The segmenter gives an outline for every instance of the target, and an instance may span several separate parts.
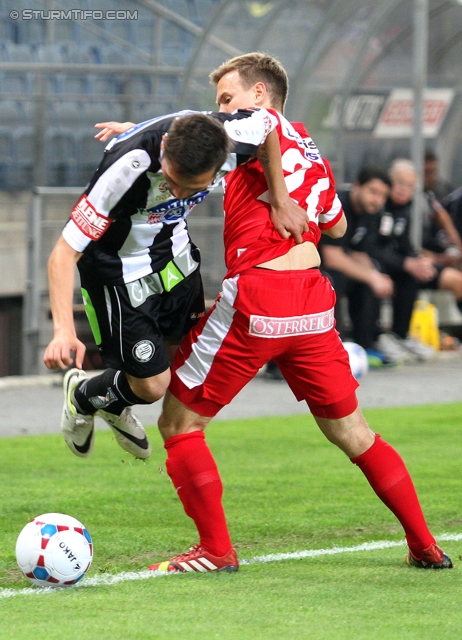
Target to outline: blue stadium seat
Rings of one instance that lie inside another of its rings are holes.
[[[14,160],[14,155],[13,148],[14,150],[13,136],[10,127],[0,127],[0,149],[2,150],[0,156],[0,189],[11,189],[12,171]]]
[[[0,100],[0,125],[14,127],[26,125],[25,118],[25,114],[22,102],[17,100]]]
[[[88,77],[89,89],[89,93],[96,94],[101,96],[110,95],[120,95],[122,92],[122,85],[123,79],[117,74],[89,74]]]
[[[1,91],[5,93],[31,93],[33,90],[33,79],[31,74],[27,73],[8,72],[1,73]]]
[[[91,64],[100,63],[100,56],[98,48],[88,43],[70,42],[63,45],[63,54],[66,62],[80,64]]]
[[[76,136],[77,172],[76,180],[78,184],[83,185],[87,183],[98,166],[102,158],[105,145],[94,139],[91,127],[83,127],[77,131]]]
[[[17,44],[9,42],[5,44],[5,47],[9,62],[33,62],[33,56],[32,47],[28,44]]]
[[[88,74],[64,73],[59,73],[57,76],[57,88],[59,93],[64,94],[74,94],[83,96],[90,92],[90,86],[88,76]]]
[[[33,55],[34,59],[36,62],[60,64],[64,63],[66,61],[65,52],[62,44],[41,44],[36,46]]]
[[[129,88],[130,92],[134,98],[145,96],[149,96],[152,91],[152,82],[150,76],[133,76],[130,80]]]
[[[6,46],[5,43],[1,42],[0,45],[0,61],[4,62],[8,62],[9,60],[8,55],[8,51]]]
[[[77,127],[85,122],[85,108],[83,102],[71,101],[55,101],[51,107],[51,115],[50,122],[52,126],[67,127]]]
[[[74,186],[78,184],[77,179],[77,136],[73,128],[60,127],[54,130],[49,131],[46,137],[46,158],[48,185],[53,186]]]
[[[106,45],[106,46],[100,48],[101,56],[101,63],[104,64],[124,65],[129,64],[133,64],[133,56],[130,51],[125,51],[119,46]]]
[[[84,108],[85,116],[85,121],[90,128],[97,122],[112,120],[119,121],[125,121],[126,119],[124,109],[120,103],[112,102],[99,102],[87,101]]]
[[[160,102],[152,100],[153,101],[135,104],[132,112],[133,116],[133,121],[137,123],[145,121],[161,115],[172,113],[174,111],[172,103],[168,102]]]
[[[33,127],[29,126],[25,126],[14,129],[13,138],[13,167],[11,180],[10,184],[12,188],[28,190],[32,189],[33,185],[33,173],[34,141],[34,134]]]

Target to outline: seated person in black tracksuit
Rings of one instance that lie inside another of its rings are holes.
[[[427,360],[433,354],[427,348],[408,336],[409,327],[414,304],[419,288],[445,289],[453,291],[457,301],[462,300],[462,273],[453,268],[435,264],[433,258],[417,251],[412,244],[410,239],[411,211],[415,188],[417,183],[417,173],[412,163],[404,158],[393,161],[389,171],[392,184],[390,195],[384,209],[376,219],[377,227],[373,243],[368,246],[369,255],[377,262],[381,271],[391,277],[394,285],[393,306],[393,324],[391,333],[380,336],[379,343],[383,350],[392,349],[393,345],[404,354],[406,350],[420,360]]]
[[[346,234],[340,239],[323,238],[321,244],[322,268],[328,272],[337,294],[336,321],[341,335],[345,338],[345,332],[339,307],[342,296],[347,296],[349,313],[352,325],[353,341],[363,347],[368,354],[369,365],[376,366],[393,363],[396,359],[388,357],[377,349],[376,342],[382,331],[379,325],[381,299],[392,295],[393,285],[391,278],[381,272],[369,255],[369,247],[376,232],[375,216],[382,210],[390,190],[391,182],[387,174],[382,168],[370,165],[361,169],[351,189],[338,194],[343,206],[348,225]]]
[[[454,224],[456,229],[462,238],[462,187],[459,188],[450,193],[442,202],[443,205],[449,213]]]

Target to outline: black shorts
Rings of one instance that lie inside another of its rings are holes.
[[[155,273],[134,282],[122,285],[109,285],[95,277],[94,270],[79,264],[82,290],[87,316],[104,364],[109,367],[120,369],[136,378],[145,378],[160,374],[170,368],[164,340],[179,341],[205,312],[203,287],[199,269],[197,269],[169,291],[157,292],[159,279]]]

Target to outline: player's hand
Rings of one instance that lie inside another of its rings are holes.
[[[94,136],[94,137],[102,142],[107,141],[111,136],[115,135],[119,135],[132,128],[135,124],[131,122],[124,122],[122,123],[114,121],[110,121],[108,122],[96,123],[94,128],[103,129]]]
[[[47,368],[54,370],[58,368],[62,369],[66,369],[75,361],[75,365],[78,369],[82,369],[84,356],[86,349],[85,345],[74,335],[58,334],[49,343],[45,351],[43,360]],[[75,355],[75,358],[72,357],[72,351]]]
[[[430,258],[422,255],[417,257],[409,257],[404,260],[404,270],[411,274],[416,279],[422,282],[426,282],[432,279],[436,276],[437,272]]]
[[[297,244],[301,244],[303,241],[302,234],[309,230],[307,212],[289,197],[283,204],[271,204],[271,221],[282,238],[286,239],[292,236]]]
[[[378,297],[387,297],[393,295],[393,281],[388,275],[380,273],[379,271],[373,271],[371,279],[369,284],[374,294]]]

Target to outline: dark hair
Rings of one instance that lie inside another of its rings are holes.
[[[186,177],[194,177],[212,170],[218,171],[225,162],[228,154],[233,149],[233,143],[228,136],[222,123],[211,116],[203,114],[193,114],[179,117],[172,123],[164,142],[164,153],[168,160],[172,163],[179,174]]]
[[[429,149],[426,149],[424,155],[424,162],[433,161],[431,162],[439,160],[436,154],[433,150]]]
[[[361,186],[375,179],[379,180],[385,184],[390,187],[392,186],[391,180],[387,172],[381,167],[377,165],[367,165],[362,167],[357,175],[356,182]]]
[[[289,87],[288,76],[284,69],[277,59],[264,53],[256,52],[246,54],[235,57],[225,62],[209,75],[210,81],[216,85],[223,76],[233,71],[237,71],[242,84],[245,89],[249,89],[258,82],[264,83],[269,94],[273,107],[282,112],[287,98]]]

